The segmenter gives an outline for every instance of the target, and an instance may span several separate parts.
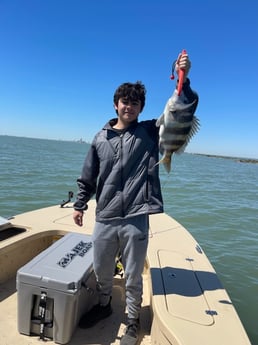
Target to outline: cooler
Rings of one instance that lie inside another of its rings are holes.
[[[30,335],[34,334],[39,335],[42,340],[45,337],[53,339],[57,343],[63,344],[68,343],[79,321],[80,317],[96,303],[95,278],[93,270],[93,253],[91,236],[77,233],[69,233],[63,237],[18,270],[16,280],[18,296],[18,331],[23,334]]]

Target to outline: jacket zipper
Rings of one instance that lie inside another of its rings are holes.
[[[120,148],[121,152],[120,159],[120,176],[121,190],[123,186],[123,135],[125,134],[120,134]],[[124,194],[122,190],[121,191],[121,206],[122,210],[121,214],[123,218],[124,216]]]

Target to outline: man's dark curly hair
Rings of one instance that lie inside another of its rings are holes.
[[[125,99],[129,101],[141,101],[141,111],[142,111],[145,105],[145,101],[146,89],[144,85],[143,85],[141,81],[137,81],[136,83],[132,83],[128,82],[121,84],[116,90],[114,94],[113,100],[115,105],[117,106],[118,104],[118,100],[121,98]]]

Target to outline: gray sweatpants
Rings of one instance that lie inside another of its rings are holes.
[[[97,280],[97,286],[100,296],[100,303],[104,305],[108,302],[112,292],[113,277],[115,268],[115,258],[119,251],[122,253],[122,261],[125,273],[126,304],[129,318],[138,318],[141,306],[143,289],[142,276],[148,243],[149,219],[149,215],[141,215],[130,218],[100,222],[96,222],[93,235],[93,242],[94,256],[93,265]]]

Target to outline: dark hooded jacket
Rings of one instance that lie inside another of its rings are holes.
[[[159,153],[158,142],[159,138],[158,133],[159,128],[155,127],[156,120],[143,121],[141,122],[135,121],[122,133],[112,128],[118,119],[113,119],[96,135],[86,157],[82,171],[81,177],[77,179],[79,189],[76,202],[74,204],[74,210],[83,210],[87,209],[87,203],[92,196],[96,194],[96,220],[99,221],[131,217],[142,214],[150,214],[163,212],[163,203],[158,173],[159,167],[157,164],[159,157]]]

